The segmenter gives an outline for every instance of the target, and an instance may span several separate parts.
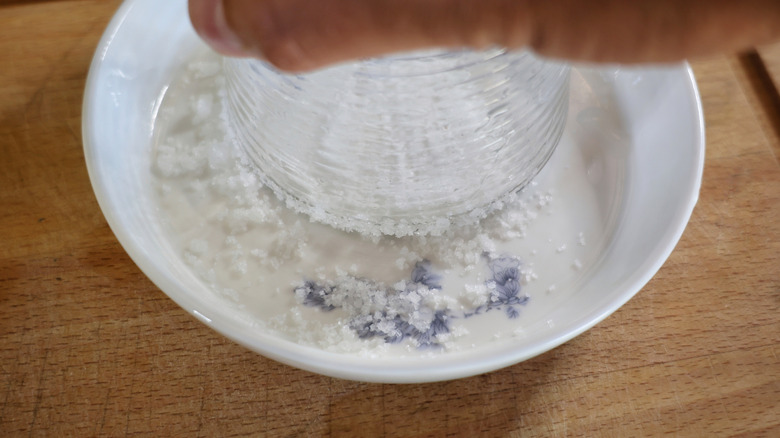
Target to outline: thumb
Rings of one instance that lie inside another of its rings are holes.
[[[281,69],[291,71],[304,71],[347,60],[430,47],[483,47],[500,42],[505,46],[522,47],[528,40],[523,23],[527,21],[526,1],[417,0],[189,0],[189,9],[192,22],[199,35],[217,51],[225,55],[263,58]]]

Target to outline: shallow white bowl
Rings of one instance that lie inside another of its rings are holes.
[[[601,83],[588,83],[594,96],[611,95],[609,123],[617,123],[625,142],[627,162],[619,219],[599,264],[564,303],[545,317],[557,324],[528,332],[522,339],[510,339],[452,353],[380,359],[328,352],[297,344],[258,330],[243,318],[237,318],[234,309],[213,295],[183,262],[164,231],[151,187],[151,149],[154,124],[164,90],[179,67],[200,44],[187,21],[186,0],[125,0],[99,45],[88,77],[83,110],[83,132],[86,161],[95,193],[106,218],[121,244],[144,273],[163,291],[187,311],[218,332],[270,358],[311,371],[342,378],[387,382],[421,382],[458,378],[490,371],[528,359],[570,340],[614,312],[642,288],[664,263],[682,234],[698,197],[704,158],[703,119],[697,89],[690,69],[686,65],[667,69],[623,71],[604,69]]]

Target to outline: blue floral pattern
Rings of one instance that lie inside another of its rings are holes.
[[[411,275],[412,283],[421,284],[433,290],[441,290],[441,275],[436,274],[432,269],[430,260],[423,260],[416,263]]]
[[[318,307],[324,311],[331,311],[335,309],[335,306],[326,302],[327,297],[332,293],[334,289],[332,286],[328,287],[319,285],[312,281],[306,281],[303,286],[296,289],[296,293],[302,289],[305,291],[303,301],[304,305],[312,307]]]
[[[486,254],[489,268],[493,276],[486,284],[491,292],[488,302],[486,305],[486,311],[503,308],[507,316],[512,319],[519,317],[519,311],[515,306],[523,305],[527,304],[529,297],[526,295],[520,296],[521,286],[520,284],[521,278],[520,262],[516,257],[504,256],[493,258]]]
[[[357,333],[359,337],[365,339],[377,336],[384,338],[385,342],[390,343],[399,343],[408,338],[414,339],[419,347],[440,347],[438,340],[438,335],[450,333],[449,320],[450,316],[448,310],[436,311],[428,329],[424,331],[422,331],[413,325],[406,319],[399,315],[392,318],[392,329],[388,330],[377,330],[372,327],[376,325],[370,321],[365,321],[349,326]]]
[[[450,321],[459,318],[449,310],[436,310],[416,302],[411,298],[420,292],[442,291],[441,276],[435,272],[430,260],[421,260],[415,264],[405,288],[401,290],[386,287],[378,291],[388,300],[395,299],[403,300],[409,298],[409,303],[414,302],[418,305],[409,312],[399,312],[387,310],[354,316],[348,326],[362,339],[381,337],[388,343],[399,343],[407,339],[414,340],[420,348],[433,347],[440,347],[440,336],[451,332]],[[495,310],[502,309],[508,318],[514,319],[521,315],[517,307],[527,304],[529,297],[521,294],[521,263],[516,257],[508,256],[493,257],[487,253],[485,257],[491,276],[485,283],[489,295],[485,304],[465,313],[461,317],[465,318]],[[310,307],[316,307],[327,313],[339,307],[333,301],[336,286],[319,284],[308,279],[293,291],[301,298],[303,304]],[[352,281],[369,288],[379,288],[376,283],[370,280],[350,277]]]

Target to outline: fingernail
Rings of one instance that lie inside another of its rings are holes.
[[[214,49],[224,55],[241,57],[249,55],[238,35],[231,29],[227,22],[225,13],[223,0],[211,0],[212,15],[210,13],[211,21],[206,27],[203,37]]]

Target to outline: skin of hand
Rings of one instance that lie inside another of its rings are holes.
[[[198,34],[218,52],[231,56],[263,58],[282,70],[294,72],[306,71],[353,59],[371,57],[389,53],[434,47],[448,48],[501,46],[509,48],[528,48],[545,57],[592,62],[646,63],[670,62],[721,52],[733,52],[780,39],[780,0],[416,0],[189,0],[190,17]]]

